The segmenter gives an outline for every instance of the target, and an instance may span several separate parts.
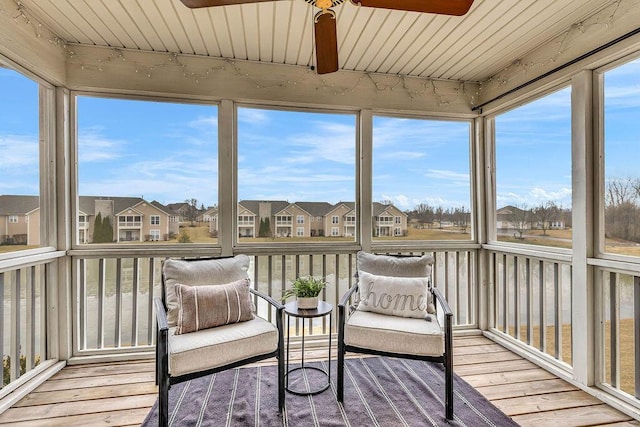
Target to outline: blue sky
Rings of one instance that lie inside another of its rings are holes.
[[[178,202],[193,198],[205,205],[217,203],[217,108],[210,105],[137,101],[83,96],[78,99],[79,169],[80,195],[140,196],[165,203]],[[355,199],[356,117],[352,114],[282,111],[241,107],[238,111],[238,199],[265,199],[336,202]],[[448,208],[469,206],[469,122],[375,116],[374,120],[373,195],[375,201],[389,200],[402,209],[411,209],[420,203]],[[496,118],[497,160],[497,207],[509,204],[535,206],[549,200],[568,208],[571,202],[570,122],[570,90],[566,88]],[[3,158],[0,174],[0,194],[38,194],[38,86],[16,72],[0,68],[0,148]],[[640,59],[606,73],[606,159],[607,177],[636,177],[640,128],[628,123],[638,123],[640,116]]]

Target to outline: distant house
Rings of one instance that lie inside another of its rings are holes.
[[[374,201],[373,206],[373,219],[374,237],[404,236],[407,232],[408,222],[408,215],[391,204],[382,204]]]
[[[140,197],[129,197],[79,196],[78,243],[92,243],[96,218],[99,212],[102,219],[108,218],[113,228],[113,241],[118,242],[166,241],[178,232],[178,224],[170,214],[167,207],[156,201],[148,202]]]
[[[40,221],[39,196],[11,195],[0,195],[0,244],[40,245]]]
[[[150,203],[138,197],[79,196],[78,207],[77,239],[80,244],[93,243],[97,215],[100,214],[101,221],[108,221],[113,233],[111,239],[107,238],[104,242],[151,241],[166,241],[177,233],[179,224],[173,220],[165,206],[155,201]],[[0,197],[0,244],[15,244],[40,245],[40,213],[38,196],[4,195]]]
[[[323,220],[325,233],[326,236],[341,237],[341,236],[348,237],[355,236],[356,231],[355,214],[355,202],[339,202],[333,206],[331,210],[326,214]]]
[[[565,218],[570,218],[570,211],[559,210],[556,218],[551,219],[542,224],[535,216],[531,210],[524,210],[514,206],[509,205],[496,210],[496,228],[500,231],[504,232],[510,230],[544,229],[564,229],[567,225]]]

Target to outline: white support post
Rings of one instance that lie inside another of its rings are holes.
[[[360,243],[363,251],[371,251],[372,241],[372,197],[372,181],[373,129],[373,116],[371,110],[362,110],[359,116],[358,137],[358,144],[356,152],[358,159],[356,167],[357,183],[356,205],[360,215],[356,217],[360,219],[359,230]]]
[[[572,290],[572,338],[573,372],[574,378],[582,384],[589,386],[594,385],[594,365],[595,357],[594,334],[594,286],[593,269],[587,265],[587,259],[593,256],[594,244],[594,188],[598,188],[594,184],[595,169],[594,164],[593,111],[592,105],[593,93],[593,71],[585,70],[572,77],[572,187],[573,191],[572,208],[573,241]]]
[[[218,118],[218,142],[219,146],[218,173],[218,239],[223,257],[233,255],[233,248],[236,232],[234,228],[234,217],[236,213],[235,195],[237,187],[237,176],[236,172],[237,150],[235,124],[235,107],[233,101],[224,100],[219,103]]]

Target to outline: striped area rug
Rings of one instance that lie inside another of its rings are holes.
[[[302,396],[286,393],[286,409],[281,415],[277,409],[277,366],[267,366],[233,369],[173,386],[170,391],[170,426],[281,426],[285,427],[312,426],[322,427],[345,426],[357,427],[372,426],[388,427],[397,426],[513,426],[517,425],[459,377],[454,377],[454,403],[455,421],[447,422],[444,415],[444,373],[442,365],[412,360],[378,357],[346,359],[345,374],[345,405],[337,404],[335,380],[336,366],[333,360],[331,368],[332,379],[330,388],[316,395]],[[322,378],[316,375],[317,371],[306,370],[298,378],[291,376],[289,387],[296,390],[309,385],[313,388],[322,383]],[[157,426],[157,402],[142,425]],[[307,365],[326,368],[326,363],[314,362]]]

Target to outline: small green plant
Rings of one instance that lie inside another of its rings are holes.
[[[327,283],[321,278],[316,278],[309,276],[304,277],[298,277],[292,282],[291,287],[283,292],[282,297],[283,301],[292,296],[295,296],[299,298],[314,297],[318,296]]]
[[[6,385],[10,383],[11,379],[10,371],[11,367],[11,358],[7,355],[3,355],[3,381],[2,385]],[[26,355],[20,355],[20,376],[27,372],[26,359]],[[36,358],[34,362],[34,366],[39,365],[40,361],[40,356],[36,356]]]

